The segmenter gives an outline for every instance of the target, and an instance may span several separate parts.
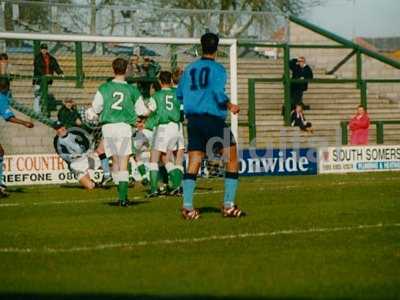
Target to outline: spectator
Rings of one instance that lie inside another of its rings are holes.
[[[0,56],[0,76],[6,76],[6,77],[11,75],[11,66],[10,66],[7,53],[1,53]]]
[[[183,69],[179,67],[178,67],[173,71],[172,76],[173,84],[176,88],[178,85],[180,80],[180,76],[181,77],[183,73]]]
[[[78,127],[82,126],[82,122],[81,117],[77,109],[76,110],[76,105],[73,99],[68,99],[64,101],[63,105],[58,112],[58,121],[64,125],[67,129],[73,127]]]
[[[298,127],[303,131],[310,132],[308,133],[313,133],[312,123],[306,121],[303,110],[303,106],[301,104],[297,104],[294,111],[292,112],[291,117],[291,126],[294,127]]]
[[[41,81],[41,77],[45,75],[53,75],[55,71],[55,73],[62,76],[64,75],[62,70],[59,65],[55,57],[48,52],[48,48],[47,44],[41,44],[40,49],[40,53],[35,56],[34,63],[34,72],[33,77],[34,92],[35,98],[33,107],[35,112],[41,113],[40,103],[41,93],[40,87]],[[52,80],[49,80],[48,83],[50,85],[52,84]]]
[[[161,68],[160,64],[155,61],[148,56],[144,56],[144,62],[142,66],[143,69],[148,80],[149,79],[156,79],[158,76],[161,70]],[[142,82],[140,86],[139,87],[142,94],[145,98],[151,97],[150,96],[150,92],[152,87],[155,91],[161,90],[157,79],[154,83],[148,82]]]
[[[131,56],[131,58],[127,68],[126,75],[126,77],[133,77],[135,78],[140,77],[144,77],[146,74],[145,69],[144,71],[143,65],[140,64],[140,59],[139,55],[135,54]]]
[[[368,143],[368,131],[370,124],[370,120],[365,108],[361,105],[357,106],[357,111],[355,116],[351,118],[349,125],[349,126],[351,133],[351,137],[350,144],[353,145],[367,145]]]
[[[148,56],[144,56],[144,62],[142,66],[143,70],[146,72],[146,76],[150,78],[157,78],[161,70],[161,68],[160,64],[155,61]]]
[[[291,60],[289,64],[290,69],[292,72],[292,79],[313,79],[313,73],[311,67],[307,65],[304,57],[300,57]],[[291,83],[291,110],[295,109],[296,105],[302,104],[305,110],[311,109],[309,105],[304,105],[303,100],[303,96],[304,92],[308,90],[308,83]]]

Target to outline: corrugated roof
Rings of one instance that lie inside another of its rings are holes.
[[[392,52],[396,51],[400,49],[400,35],[399,37],[395,37],[375,38],[363,38],[365,41],[371,44],[375,47],[380,51],[387,52]]]

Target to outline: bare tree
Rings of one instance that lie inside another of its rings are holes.
[[[181,8],[193,10],[200,10],[204,9],[225,11],[225,13],[216,13],[217,17],[217,29],[221,36],[239,37],[248,32],[251,27],[262,27],[267,28],[272,26],[281,18],[285,15],[290,14],[299,15],[306,9],[320,4],[321,0],[227,0],[155,0],[152,5],[157,4],[162,7],[173,8]],[[199,14],[194,14],[189,17],[176,14],[180,24],[187,27],[188,34],[193,37],[196,26],[206,28],[216,19],[201,13]],[[265,15],[259,14],[251,14],[253,13],[265,13]]]
[[[20,6],[20,19],[40,30],[46,30],[50,21],[56,21],[61,28],[65,28],[70,32],[82,32],[94,34],[128,34],[127,28],[133,28],[134,35],[175,36],[184,36],[195,37],[207,30],[218,32],[221,36],[247,39],[268,39],[285,24],[284,16],[288,14],[300,15],[308,8],[320,4],[323,0],[145,0],[82,0],[77,7],[72,0],[60,0],[56,3],[67,3],[71,5],[57,11],[57,20],[48,20],[51,16],[49,9],[53,2],[43,1],[38,0],[39,5]],[[14,25],[11,14],[12,10],[11,2],[6,0],[5,13],[5,30],[13,30]]]

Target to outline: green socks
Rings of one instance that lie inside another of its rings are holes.
[[[128,182],[126,181],[120,181],[117,188],[118,192],[119,199],[120,203],[125,203],[128,199]]]
[[[171,189],[175,189],[180,187],[182,182],[183,176],[183,171],[178,167],[177,167],[173,169],[168,173],[169,175],[169,185]]]
[[[155,193],[158,191],[159,173],[159,168],[157,163],[151,163],[149,164],[150,174],[150,193]]]
[[[122,204],[126,204],[128,197],[129,176],[129,175],[128,171],[116,171],[118,172],[113,172],[112,176],[114,181],[117,186],[118,199],[121,205]]]
[[[158,189],[159,176],[159,172],[154,170],[150,170],[150,192],[152,193],[156,193]]]

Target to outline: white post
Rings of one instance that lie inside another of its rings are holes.
[[[5,9],[5,4],[4,2],[0,2],[0,31],[5,31],[6,26],[5,25],[5,14],[4,7]],[[1,40],[0,43],[0,51],[2,52],[6,52],[6,44],[5,40]]]
[[[238,104],[238,100],[237,79],[237,45],[236,40],[231,44],[230,49],[230,99],[231,103],[236,104]],[[238,115],[235,115],[231,113],[231,129],[237,143],[239,143],[238,136],[239,138],[238,131]]]
[[[63,34],[32,33],[1,32],[0,33],[0,39],[29,40],[52,41],[77,42],[98,42],[121,43],[151,44],[165,44],[188,45],[199,44],[199,38],[177,38],[155,37],[133,37],[111,36],[85,35]],[[237,41],[234,39],[223,39],[220,41],[220,45],[231,45]]]

